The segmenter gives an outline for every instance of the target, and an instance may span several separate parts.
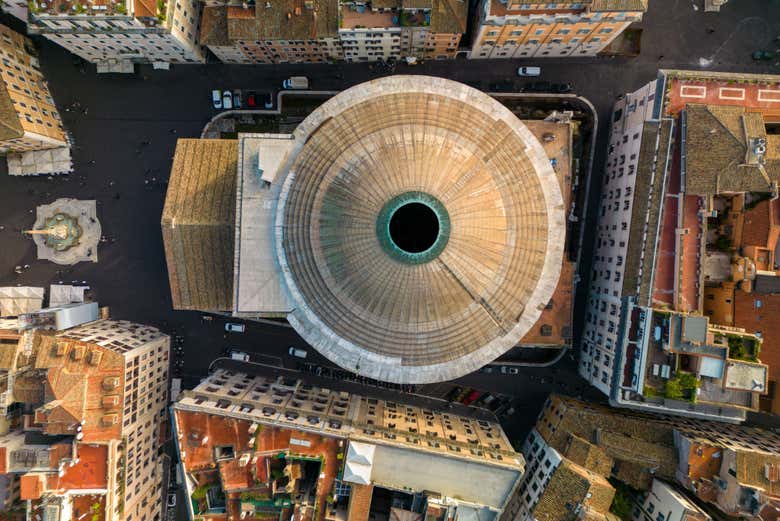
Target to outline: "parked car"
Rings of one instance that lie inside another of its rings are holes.
[[[567,93],[572,91],[573,87],[571,83],[565,82],[567,83],[559,83],[553,84],[552,90],[557,93]]]
[[[752,59],[756,61],[772,60],[778,57],[778,53],[773,51],[765,50],[759,50],[752,53]]]
[[[240,109],[242,106],[242,91],[240,90],[234,90],[233,93],[233,107],[236,109]]]
[[[456,386],[448,392],[445,396],[445,400],[450,401],[450,402],[455,401],[455,400],[459,394],[460,395],[463,391],[464,390],[460,387]]]
[[[464,397],[461,401],[461,403],[465,405],[469,405],[479,398],[482,393],[481,392],[481,391],[476,390],[472,390],[471,392]]]
[[[225,326],[225,331],[229,332],[244,333],[245,331],[246,326],[244,324],[236,323],[226,323]]]
[[[264,108],[268,109],[272,109],[273,107],[273,97],[272,93],[264,93],[262,97],[263,103]]]
[[[248,353],[235,349],[231,349],[230,352],[230,358],[234,360],[245,361],[245,362],[250,360],[250,357]]]
[[[309,81],[307,77],[303,76],[294,76],[283,81],[282,86],[285,89],[304,90],[309,88]]]
[[[479,372],[489,374],[494,372],[494,367],[490,365],[486,365],[479,369]]]
[[[247,95],[247,106],[252,108],[256,107],[257,103],[256,94],[255,92],[249,92]]]
[[[502,81],[504,82],[499,82],[491,83],[489,87],[491,92],[507,92],[513,90],[513,84],[508,80]]]
[[[231,91],[227,90],[223,92],[223,99],[222,104],[224,109],[227,110],[232,109],[233,105],[233,100]]]
[[[292,356],[304,359],[307,357],[307,351],[306,351],[302,349],[291,346],[290,346],[288,350],[289,355]]]
[[[213,107],[216,109],[221,109],[222,107],[222,94],[220,90],[212,90],[212,97]]]
[[[167,507],[172,508],[176,506],[176,494],[174,493],[170,493],[168,494]]]
[[[531,92],[549,92],[552,90],[552,86],[551,82],[547,81],[539,81],[529,84],[524,90]]]
[[[541,67],[536,67],[530,66],[532,67],[519,67],[517,71],[518,76],[540,76],[541,72]]]
[[[501,366],[501,373],[504,374],[516,375],[519,374],[519,369],[515,367],[507,366]]]

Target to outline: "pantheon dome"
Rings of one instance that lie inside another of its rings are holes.
[[[455,81],[423,76],[391,76],[355,86],[330,99],[308,116],[293,132],[295,142],[276,181],[281,186],[273,223],[273,246],[290,307],[287,320],[310,345],[338,365],[367,377],[398,383],[425,383],[453,379],[478,369],[513,347],[532,328],[555,291],[562,265],[565,233],[565,215],[560,183],[539,141],[518,118],[490,96]]]

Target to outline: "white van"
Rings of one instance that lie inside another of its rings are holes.
[[[305,90],[309,88],[309,81],[307,77],[301,76],[294,76],[283,81],[282,86],[284,89],[301,90]]]
[[[248,362],[250,359],[249,355],[245,352],[234,349],[230,351],[230,355],[231,359],[236,360],[238,360]]]
[[[307,353],[305,350],[297,348],[290,346],[288,352],[290,356],[292,356],[304,359],[307,357]]]
[[[225,326],[225,331],[229,332],[244,333],[245,331],[246,326],[244,324],[236,323],[226,323]]]
[[[541,67],[519,67],[517,71],[518,76],[540,76],[541,72]]]

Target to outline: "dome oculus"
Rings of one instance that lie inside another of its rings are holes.
[[[383,250],[394,259],[400,262],[411,264],[420,264],[428,262],[438,257],[447,244],[450,233],[450,222],[449,215],[441,202],[433,196],[423,192],[411,191],[392,198],[383,206],[376,220],[376,233]]]

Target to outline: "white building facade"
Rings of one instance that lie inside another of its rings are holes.
[[[44,2],[34,0],[35,9],[29,13],[28,33],[41,35],[91,63],[165,63],[169,64],[200,63],[204,61],[204,53],[197,41],[200,24],[200,6],[198,0],[171,0],[159,6],[165,10],[156,12],[149,11],[140,2],[136,5],[130,0],[125,4],[112,4],[108,6],[91,6],[87,9],[67,9],[63,12],[56,11]]]
[[[596,242],[591,273],[587,312],[583,337],[579,370],[581,376],[608,396],[612,394],[615,357],[621,346],[619,327],[622,312],[625,265],[633,207],[633,193],[636,183],[640,149],[644,123],[653,118],[657,80],[654,80],[636,91],[626,95],[615,104],[609,142],[609,149],[600,200]]]

